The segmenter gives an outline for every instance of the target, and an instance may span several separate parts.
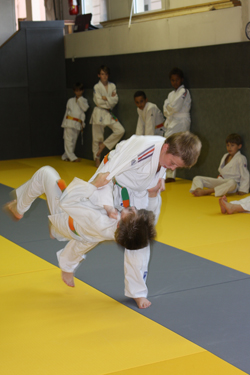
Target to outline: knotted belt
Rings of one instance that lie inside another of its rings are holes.
[[[118,119],[115,115],[114,115],[110,109],[104,109],[107,110],[110,114],[111,116],[117,123]]]
[[[79,236],[79,235],[75,229],[74,224],[73,218],[69,216],[68,223],[70,230],[75,234]],[[59,179],[58,181],[57,179],[57,184],[61,191],[64,192],[64,190],[65,190],[67,186],[64,180],[63,179]]]
[[[66,115],[66,119],[73,120],[78,122],[82,124],[82,120],[79,119],[68,115],[67,117]]]
[[[160,124],[155,126],[155,130],[156,129],[160,128],[164,126],[164,123],[162,123]]]
[[[118,183],[114,177],[112,180],[114,184],[118,185],[121,189],[121,195],[123,203],[123,207],[126,208],[130,207],[130,204],[129,195],[126,187],[123,187],[119,184]],[[104,164],[106,164],[108,162],[109,158],[109,152],[104,158]]]

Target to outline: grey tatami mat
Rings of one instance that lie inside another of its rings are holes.
[[[123,250],[113,242],[106,242],[99,245],[89,253],[86,260],[81,264],[76,273],[76,277],[127,306],[177,333],[244,371],[250,374],[250,358],[249,354],[250,344],[250,304],[249,300],[250,276],[229,268],[174,248],[157,242],[153,243],[148,279],[149,295],[152,306],[145,310],[138,310],[134,302],[123,295],[124,284],[123,279]],[[30,210],[20,222],[14,223],[0,212],[1,227],[0,234],[40,257],[56,265],[56,251],[63,247],[64,243],[49,239],[46,214],[48,213],[45,201],[39,199],[32,206]],[[0,184],[0,204],[3,205],[8,199],[9,188]]]

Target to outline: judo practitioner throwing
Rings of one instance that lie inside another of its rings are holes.
[[[100,173],[111,172],[107,178],[110,182],[98,194],[94,193],[91,199],[100,206],[114,206],[118,211],[127,205],[134,206],[138,209],[149,209],[151,199],[149,194],[153,191],[158,193],[154,199],[155,203],[154,212],[157,219],[160,213],[161,203],[160,192],[165,189],[165,173],[167,169],[174,170],[177,168],[189,168],[197,162],[201,149],[201,143],[198,137],[187,131],[188,132],[175,133],[166,139],[160,136],[133,136],[127,140],[119,143],[114,150],[105,156],[93,179]],[[125,296],[135,299],[139,308],[148,308],[151,304],[147,298],[148,292],[146,283],[150,253],[150,247],[149,243],[144,248],[134,251],[127,247],[124,253]]]

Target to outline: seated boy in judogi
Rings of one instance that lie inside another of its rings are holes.
[[[103,150],[106,146],[110,150],[117,144],[122,137],[125,131],[123,127],[120,123],[116,117],[112,112],[113,109],[118,102],[118,97],[115,84],[108,81],[110,73],[109,67],[102,65],[98,71],[99,82],[94,86],[94,92],[93,99],[96,106],[93,111],[90,121],[92,125],[92,146],[93,158],[95,161],[96,167],[99,167],[100,163],[100,157]],[[107,125],[111,129],[113,133],[104,141],[104,129]]]
[[[61,127],[64,128],[64,136],[63,134],[64,142],[64,147],[65,151],[62,156],[62,160],[67,161],[78,162],[82,161],[74,153],[78,136],[81,131],[82,133],[85,126],[85,113],[89,107],[87,99],[83,97],[84,88],[82,83],[76,83],[73,88],[75,95],[76,96],[68,100],[65,115]]]
[[[240,150],[242,146],[242,139],[240,135],[236,134],[230,134],[226,139],[226,147],[228,152],[222,157],[218,170],[220,174],[217,178],[214,178],[202,176],[196,176],[193,180],[190,192],[196,197],[207,195],[215,194],[215,196],[223,196],[229,193],[236,193],[240,195],[248,194],[249,190],[249,172],[247,168],[247,160],[245,156],[241,154]]]
[[[145,92],[141,91],[137,91],[134,95],[134,100],[137,107],[138,118],[136,130],[136,135],[157,135],[164,136],[164,117],[162,113],[158,107],[154,104],[148,101]]]
[[[134,207],[125,208],[114,216],[112,212],[109,218],[106,209],[109,213],[112,208],[100,206],[95,201],[90,199],[93,194],[97,195],[104,185],[110,182],[105,179],[109,173],[97,175],[91,183],[75,178],[68,187],[60,177],[56,170],[48,166],[41,168],[34,174],[30,180],[16,189],[16,199],[5,205],[4,209],[16,220],[20,220],[36,198],[45,192],[50,213],[49,217],[51,238],[55,238],[60,241],[68,241],[65,247],[56,253],[62,273],[62,279],[69,286],[74,286],[74,271],[81,261],[86,258],[86,253],[96,246],[98,243],[107,240],[114,240],[121,245],[129,248],[134,252],[141,248],[145,247],[156,235],[154,226],[157,219],[152,211],[157,212],[158,202],[157,188],[153,190],[149,193],[149,202],[148,207],[149,211],[142,209],[138,210]],[[129,269],[125,263],[125,270],[127,267],[127,279],[133,281],[133,269]]]

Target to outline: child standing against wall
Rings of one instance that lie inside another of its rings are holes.
[[[134,100],[137,107],[138,118],[136,130],[136,135],[158,135],[163,136],[164,132],[164,118],[162,113],[156,105],[152,103],[148,102],[145,92],[141,91],[137,91],[134,95]]]
[[[164,103],[163,110],[166,120],[164,124],[166,131],[164,136],[167,138],[173,134],[179,132],[189,131],[191,122],[190,118],[191,98],[189,91],[185,88],[183,84],[184,76],[182,71],[178,68],[175,68],[170,71],[169,77],[171,84],[174,89],[168,96]],[[175,182],[175,171],[167,171],[166,177],[166,182]]]
[[[122,137],[125,131],[123,127],[118,120],[111,111],[115,106],[118,102],[118,97],[115,84],[108,81],[110,73],[109,67],[102,65],[98,71],[99,82],[94,86],[94,92],[93,99],[96,106],[92,114],[90,121],[92,125],[92,144],[93,158],[95,161],[96,167],[99,167],[100,163],[100,159],[101,153],[106,146],[110,150],[117,144]],[[104,129],[107,125],[113,132],[104,142]]]
[[[226,147],[228,152],[222,157],[218,170],[220,174],[217,178],[213,178],[200,176],[196,176],[193,180],[190,191],[195,197],[214,194],[217,196],[223,196],[229,193],[233,193],[237,192],[237,194],[242,195],[249,193],[249,172],[247,168],[247,160],[245,156],[241,154],[240,150],[242,146],[242,139],[240,135],[236,134],[230,134],[226,139]]]
[[[78,136],[85,126],[85,113],[89,107],[87,99],[83,98],[83,94],[84,90],[82,83],[76,83],[73,88],[75,95],[76,96],[68,100],[66,108],[66,112],[61,126],[64,128],[64,136],[63,134],[64,142],[64,147],[65,151],[62,156],[62,160],[66,161],[79,162],[82,160],[76,156],[74,152]]]

